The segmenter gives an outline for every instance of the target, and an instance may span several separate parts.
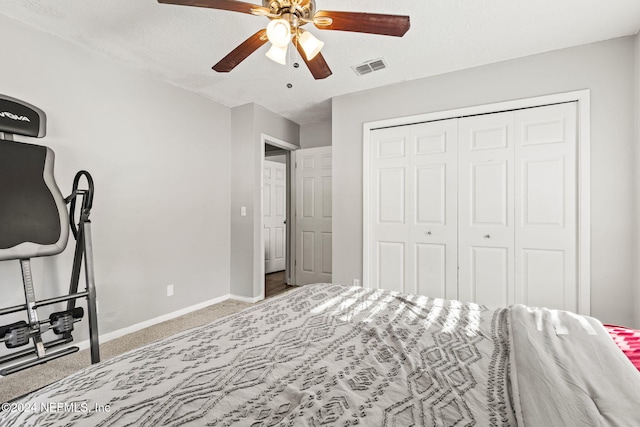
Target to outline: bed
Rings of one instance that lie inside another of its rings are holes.
[[[176,335],[90,367],[10,404],[0,415],[0,426],[249,426],[253,427],[286,426],[627,426],[640,426],[640,374],[599,321],[571,313],[516,305],[508,308],[490,308],[480,305],[372,289],[325,284],[318,284],[299,288],[203,326]]]

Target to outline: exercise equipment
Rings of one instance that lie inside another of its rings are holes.
[[[71,196],[63,197],[55,181],[53,172],[54,154],[49,147],[14,141],[14,135],[42,138],[46,133],[46,115],[42,110],[25,102],[0,94],[0,260],[20,260],[25,299],[25,303],[0,309],[0,316],[26,311],[27,319],[4,325],[0,321],[0,342],[10,349],[22,347],[32,343],[33,347],[0,356],[0,366],[22,359],[26,359],[0,370],[0,375],[6,375],[79,351],[78,346],[68,347],[54,352],[54,348],[73,342],[72,332],[75,324],[83,319],[85,309],[76,306],[76,299],[85,298],[87,302],[91,362],[96,363],[100,361],[90,214],[93,202],[94,186],[92,176],[86,171],[79,171],[74,178]],[[70,228],[75,240],[75,251],[68,294],[42,300],[36,299],[31,268],[31,258],[55,255],[65,250],[69,238]],[[48,318],[41,319],[38,314],[38,308],[66,302],[66,309],[52,313]],[[45,342],[42,334],[51,330],[57,338]],[[78,290],[83,264],[85,291]],[[79,182],[84,178],[86,184],[81,187]],[[0,289],[8,285],[0,282]],[[76,210],[80,215],[76,223]]]

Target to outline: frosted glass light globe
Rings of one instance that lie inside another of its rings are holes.
[[[275,19],[270,21],[266,29],[268,38],[271,43],[275,46],[281,47],[285,47],[289,43],[291,39],[291,29],[290,25],[288,21],[284,19]]]

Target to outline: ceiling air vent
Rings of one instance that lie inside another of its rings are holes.
[[[387,68],[387,65],[381,57],[380,59],[371,60],[359,65],[352,66],[353,70],[359,75],[364,75],[369,73]]]

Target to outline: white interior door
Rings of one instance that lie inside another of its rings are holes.
[[[503,307],[514,303],[514,246],[515,242],[514,211],[514,112],[506,112],[459,119],[459,185],[458,189],[459,229],[459,299],[484,304]]]
[[[264,243],[265,265],[265,273],[270,273],[285,270],[286,254],[286,165],[283,163],[265,160],[263,172],[264,174],[263,201],[264,223]]]
[[[332,151],[330,146],[296,150],[296,285],[302,285],[316,283],[331,283],[332,271]]]
[[[528,305],[561,309],[578,312],[578,299],[577,178],[577,104],[574,102],[515,111],[515,156],[518,163],[515,181],[515,249],[516,301]]]
[[[365,286],[428,295],[434,297],[457,298],[457,202],[455,196],[457,181],[457,120],[440,121],[372,131],[370,157],[370,173],[368,178],[372,184],[369,203],[370,244],[368,257],[371,265],[370,274],[365,276]]]

